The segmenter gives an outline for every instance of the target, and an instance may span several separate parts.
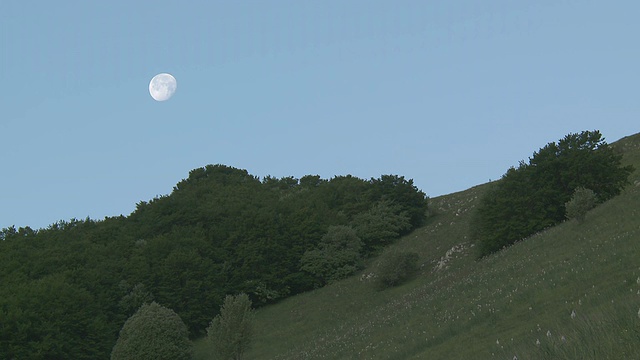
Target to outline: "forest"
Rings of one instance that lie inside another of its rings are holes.
[[[327,180],[315,175],[279,178],[268,177],[261,179],[243,170],[223,165],[210,165],[190,171],[188,178],[178,183],[170,194],[138,203],[133,214],[99,219],[60,221],[42,229],[8,227],[0,231],[0,359],[108,359],[123,323],[143,304],[154,301],[175,311],[187,326],[191,337],[202,336],[228,294],[246,293],[257,307],[321,286],[349,275],[360,268],[363,260],[377,253],[382,247],[423,223],[428,207],[428,197],[402,176],[388,175],[366,181],[352,176],[337,176]],[[329,257],[345,249],[326,239],[339,238],[346,231],[356,237],[361,245],[350,258],[340,263]]]

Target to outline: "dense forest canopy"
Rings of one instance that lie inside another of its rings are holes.
[[[43,229],[7,227],[0,232],[0,277],[3,285],[0,289],[0,358],[59,359],[92,359],[107,358],[125,321],[144,303],[154,301],[175,311],[187,325],[192,336],[201,336],[227,294],[248,293],[254,304],[261,305],[323,285],[327,280],[315,273],[303,270],[302,257],[323,248],[329,229],[338,226],[351,228],[363,245],[357,257],[364,258],[394,239],[420,225],[427,209],[427,196],[402,176],[384,175],[376,179],[365,180],[350,176],[337,176],[328,180],[312,174],[298,179],[292,177],[260,179],[243,170],[221,165],[210,165],[190,171],[188,178],[177,183],[171,194],[139,202],[133,214],[97,221],[93,219],[61,221]]]

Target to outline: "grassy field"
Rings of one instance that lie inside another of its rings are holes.
[[[420,255],[421,268],[417,276],[401,286],[381,291],[373,284],[378,264],[373,258],[365,270],[350,278],[318,290],[299,295],[256,312],[256,334],[246,359],[515,359],[640,359],[640,176],[637,170],[632,176],[631,185],[619,196],[591,211],[582,225],[572,220],[535,235],[492,256],[478,260],[468,232],[471,215],[486,185],[431,200],[433,215],[424,226],[389,247],[385,251],[414,251]],[[625,152],[625,161],[640,169],[640,134],[615,143]],[[197,359],[208,359],[207,342],[199,339],[196,343]]]

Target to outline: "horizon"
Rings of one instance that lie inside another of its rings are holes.
[[[56,221],[129,215],[138,203],[167,193],[192,170],[213,163],[244,169],[259,178],[316,175],[325,179],[349,174],[366,180],[388,174],[403,176],[431,197],[454,193],[495,179],[548,143],[582,130],[600,130],[608,144],[639,132],[637,86],[640,81],[640,49],[631,46],[640,27],[634,15],[640,8],[637,2],[572,1],[526,4],[494,0],[478,4],[471,1],[431,3],[412,1],[397,3],[355,1],[347,3],[279,0],[268,4],[254,1],[176,4],[171,2],[55,3],[34,7],[16,0],[0,4],[0,66],[3,70],[0,158],[5,168],[0,188],[0,229],[11,226],[45,228]],[[165,72],[174,75],[179,85],[174,96],[163,103],[153,101],[147,89],[152,76]]]

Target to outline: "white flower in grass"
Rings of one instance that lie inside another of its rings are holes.
[[[552,335],[550,330],[548,330],[546,334],[548,338],[549,336],[549,339]]]
[[[540,346],[540,342],[539,339],[537,339],[535,344],[537,345],[535,346]]]
[[[638,311],[638,316],[640,319],[640,308]]]
[[[576,315],[576,314],[575,310],[572,310],[571,314],[571,318],[574,319],[575,319]]]

